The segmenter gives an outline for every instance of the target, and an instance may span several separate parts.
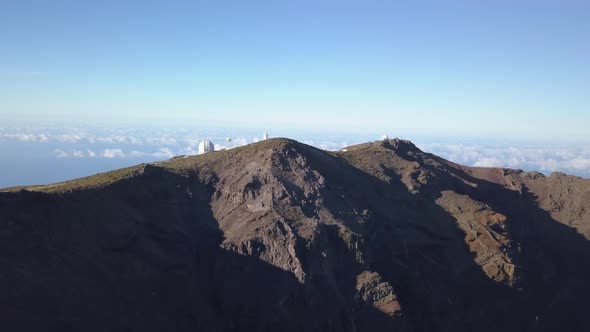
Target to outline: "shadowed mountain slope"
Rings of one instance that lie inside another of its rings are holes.
[[[538,173],[494,168],[474,168],[458,165],[419,150],[411,142],[397,139],[351,146],[344,152],[327,152],[287,139],[273,139],[239,148],[197,156],[177,157],[161,163],[146,164],[53,185],[19,188],[0,193],[0,320],[9,331],[47,330],[52,331],[247,331],[552,331],[559,328],[584,332],[590,324],[584,303],[590,294],[590,212],[590,180],[555,173],[548,178]]]

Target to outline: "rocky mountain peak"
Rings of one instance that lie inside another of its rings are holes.
[[[589,325],[582,303],[590,292],[586,282],[590,276],[590,181],[565,175],[543,176],[539,173],[493,168],[475,168],[459,165],[424,152],[409,141],[394,139],[355,145],[338,152],[323,151],[290,139],[276,138],[238,148],[141,165],[63,183],[0,192],[0,290],[4,295],[0,307],[6,327],[11,330],[82,330],[277,331],[380,331],[493,331],[552,330],[565,327],[573,331]]]

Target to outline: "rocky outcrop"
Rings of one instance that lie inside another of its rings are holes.
[[[177,331],[531,331],[563,329],[583,331],[590,323],[582,306],[590,291],[586,284],[590,273],[590,213],[590,181],[557,173],[547,178],[539,173],[493,168],[469,168],[420,151],[412,142],[396,139],[358,145],[332,154],[291,140],[273,139],[240,148],[185,158],[177,158],[155,165],[142,165],[65,183],[0,194],[0,320],[8,330]]]

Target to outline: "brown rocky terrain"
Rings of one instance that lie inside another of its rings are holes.
[[[0,192],[0,320],[3,331],[556,331],[588,331],[590,324],[586,303],[590,297],[590,180],[555,173],[547,177],[539,173],[508,169],[464,167],[419,150],[411,142],[397,139],[351,146],[344,152],[327,152],[287,139],[273,139],[239,148],[199,156],[179,157],[158,164],[146,164],[81,179],[45,186],[19,188]]]

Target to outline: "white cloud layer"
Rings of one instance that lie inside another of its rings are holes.
[[[83,151],[79,150],[76,150],[72,151],[72,156],[78,158],[83,158],[85,156]]]
[[[160,146],[173,146],[177,145],[177,140],[173,137],[151,137],[146,139],[147,143],[151,145]]]
[[[41,143],[56,158],[132,158],[143,161],[167,159],[177,155],[197,155],[199,141],[210,139],[215,145],[216,150],[229,149],[260,141],[262,136],[255,133],[242,132],[232,138],[230,142],[225,140],[231,130],[221,129],[202,129],[198,130],[177,128],[137,129],[105,128],[69,128],[57,127],[24,127],[0,128],[0,144],[26,144],[18,148],[23,154],[30,148],[31,153],[37,153],[32,143]],[[484,167],[503,167],[527,170],[536,170],[546,173],[558,171],[590,178],[590,144],[585,143],[550,144],[546,145],[523,143],[479,143],[472,140],[462,144],[429,140],[422,141],[418,146],[423,150],[464,165]],[[324,136],[320,134],[301,135],[297,138],[304,143],[331,151],[338,150],[346,146],[368,140],[344,135],[337,137]]]
[[[153,156],[157,158],[168,158],[168,159],[178,155],[168,148],[161,148],[157,151],[151,154]]]
[[[50,138],[45,134],[40,134],[20,133],[0,133],[0,140],[14,140],[24,142],[36,142],[43,143],[48,142]]]
[[[108,158],[121,158],[126,156],[122,149],[105,149],[103,152],[103,157]]]
[[[58,158],[64,158],[68,157],[68,153],[63,150],[59,149],[55,149],[54,152],[55,157]]]
[[[581,145],[553,146],[525,145],[454,144],[448,143],[426,143],[418,145],[422,150],[433,153],[451,161],[470,166],[483,167],[502,167],[527,170],[535,170],[547,173],[558,171],[590,178],[590,146]],[[158,140],[145,140],[155,145],[148,144],[145,149],[140,150],[134,149],[128,152],[121,148],[114,148],[104,149],[100,156],[107,158],[147,158],[168,159],[177,155],[193,155],[198,153],[197,145],[188,140],[181,140],[186,145],[180,145],[178,140]],[[215,144],[216,150],[229,149],[260,141],[257,137],[248,138],[238,137],[229,142],[222,141]],[[338,142],[306,140],[302,142],[323,149],[333,151],[349,145],[345,142]],[[97,157],[95,153],[89,150],[85,153],[80,150],[67,151],[62,149],[55,149],[54,154],[57,158],[74,157]],[[174,143],[175,146],[167,147],[157,147],[161,145],[169,145]],[[151,145],[155,149],[148,149]]]
[[[502,166],[502,162],[496,158],[490,157],[482,157],[484,158],[480,158],[471,166],[480,167],[500,167]]]
[[[433,153],[451,161],[470,166],[483,167],[502,167],[527,170],[535,170],[547,173],[558,171],[586,177],[590,176],[590,146],[584,144],[558,145],[529,145],[525,144],[519,145],[507,145],[499,144],[495,145],[463,144],[428,143],[418,145],[422,150]]]

